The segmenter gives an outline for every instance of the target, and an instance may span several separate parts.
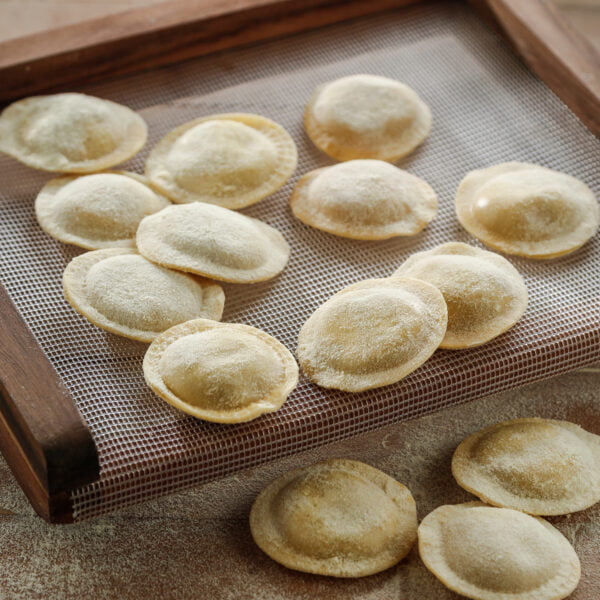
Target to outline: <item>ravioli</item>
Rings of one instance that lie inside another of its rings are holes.
[[[357,159],[377,159],[393,162],[409,154],[427,138],[431,127],[431,113],[429,108],[410,87],[395,80],[375,75],[359,74],[340,78],[316,87],[305,109],[304,122],[307,135],[317,147],[332,158],[342,161]]]
[[[581,181],[569,175],[529,163],[508,162],[469,172],[462,181],[457,191],[455,205],[458,219],[465,229],[489,247],[511,254],[537,259],[549,259],[573,252],[585,244],[596,232],[600,223],[600,208],[592,190]]]
[[[445,334],[447,321],[447,309],[442,295],[437,288],[425,282],[407,278],[368,279],[345,288],[333,296],[313,313],[299,332],[297,354],[300,365],[308,378],[322,387],[356,392],[392,384],[405,377],[425,362],[438,347]]]
[[[341,164],[308,172],[298,180],[290,200],[292,211],[297,218],[311,226],[338,236],[356,239],[372,240],[385,239],[396,236],[408,236],[417,234],[433,219],[437,211],[437,197],[432,188],[424,181],[386,162],[374,160],[352,160]]]
[[[394,276],[411,277],[425,281],[437,287],[443,295],[448,308],[448,327],[440,348],[459,349],[477,346],[487,342],[506,331],[518,321],[526,309],[528,296],[525,282],[517,270],[502,256],[461,243],[452,242],[410,256],[394,274]]]
[[[251,420],[261,415],[279,409],[296,385],[298,378],[298,367],[291,353],[273,337],[258,329],[242,324],[224,323],[203,319],[197,319],[173,327],[156,338],[146,353],[143,364],[144,376],[149,387],[161,398],[176,408],[199,419],[222,423],[237,423]]]
[[[469,436],[457,448],[453,456],[452,471],[459,485],[490,504],[521,510],[530,514],[549,515],[560,515],[582,510],[600,501],[600,436],[588,432],[570,422],[536,418],[525,418],[499,423]]]
[[[89,173],[104,170],[129,159],[144,146],[147,136],[147,126],[142,117],[127,107],[110,101],[78,93],[66,93],[53,95],[29,97],[9,105],[0,116],[0,150],[30,167],[46,171],[70,173]]]
[[[173,205],[143,219],[137,230],[137,246],[140,253],[150,260],[167,267],[193,273],[217,280],[238,283],[252,283],[267,280],[279,274],[286,267],[290,251],[287,242],[277,230],[258,220],[215,205],[200,203],[192,203],[184,205]]]
[[[135,247],[135,237],[138,225],[144,217],[170,205],[169,201],[156,193],[149,187],[146,179],[134,173],[124,172],[107,172],[81,176],[66,176],[50,180],[42,189],[36,199],[35,206],[36,216],[39,224],[48,234],[62,242],[93,250],[111,247]]]
[[[289,568],[310,573],[340,577],[359,577],[379,572],[394,565],[407,555],[416,540],[417,520],[416,505],[411,493],[406,487],[381,471],[358,461],[334,459],[291,471],[278,478],[263,490],[254,502],[250,515],[251,532],[257,545],[274,560]]]
[[[418,529],[419,549],[420,555],[427,568],[446,586],[457,593],[476,600],[559,600],[568,596],[577,586],[580,576],[580,562],[571,544],[561,533],[546,521],[511,509],[490,507],[478,502],[440,506],[424,518]]]
[[[285,129],[276,123],[259,115],[231,113],[214,115],[193,120],[178,127],[166,135],[152,150],[146,162],[146,175],[160,191],[177,203],[200,201],[232,209],[238,209],[255,203],[277,191],[295,171],[297,162],[297,152],[294,142]]]
[[[145,259],[132,249],[124,248],[111,248],[88,252],[74,258],[64,271],[63,282],[65,297],[71,306],[95,325],[110,332],[143,342],[150,342],[162,332],[177,324],[200,317],[217,320],[221,318],[224,304],[224,293],[220,286],[212,282],[161,267]]]

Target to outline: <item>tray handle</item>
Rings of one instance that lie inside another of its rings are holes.
[[[595,136],[600,137],[600,54],[592,44],[580,33],[574,29],[556,7],[544,0],[468,0],[482,14],[493,20],[525,62],[571,109],[590,130]]]
[[[98,454],[91,434],[73,400],[22,318],[11,301],[4,286],[0,283],[0,448],[15,476],[38,514],[50,522],[72,522],[70,491],[96,480],[99,475]]]

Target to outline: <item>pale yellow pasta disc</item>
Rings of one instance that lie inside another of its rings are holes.
[[[73,259],[64,271],[63,282],[65,297],[74,309],[94,324],[110,332],[144,342],[150,342],[161,333],[174,325],[199,317],[217,320],[221,318],[224,304],[224,294],[222,288],[213,282],[161,267],[145,259],[134,250],[127,248],[110,248],[85,253]]]
[[[324,84],[315,89],[305,109],[304,122],[307,134],[318,148],[333,158],[342,161],[354,159],[378,159],[392,162],[410,153],[427,138],[431,127],[431,113],[429,108],[410,87],[395,80],[379,76],[362,74],[344,77]]]
[[[437,287],[442,293],[448,307],[448,327],[440,348],[459,349],[477,346],[487,342],[509,329],[520,319],[526,308],[528,296],[524,280],[516,269],[504,258],[497,254],[461,243],[451,242],[410,256],[393,275],[424,280]]]
[[[168,200],[153,191],[145,178],[134,173],[124,172],[105,172],[80,176],[67,176],[50,180],[42,189],[36,198],[35,209],[38,222],[47,233],[60,241],[92,250],[113,247],[135,247],[135,237],[138,225],[143,218],[171,204]]]
[[[150,260],[167,267],[202,275],[212,279],[236,283],[253,283],[273,278],[284,269],[289,258],[289,245],[277,230],[258,220],[218,206],[204,203],[192,203],[184,205],[173,205],[143,219],[138,228],[137,245],[140,253]]]
[[[31,167],[47,171],[70,173],[89,173],[104,170],[129,159],[141,149],[147,139],[147,127],[142,117],[127,107],[110,101],[77,93],[66,93],[26,98],[9,105],[0,116],[0,150]]]
[[[463,227],[489,247],[511,254],[538,259],[549,259],[573,252],[580,247],[594,235],[600,223],[600,208],[592,190],[581,181],[569,175],[529,163],[508,162],[469,172],[458,187],[455,202],[456,214]]]
[[[182,203],[197,201],[218,205],[231,209],[238,209],[255,203],[278,190],[295,171],[297,163],[297,151],[293,140],[284,128],[267,118],[254,114],[232,113],[212,115],[193,120],[178,127],[166,135],[152,150],[146,162],[146,176],[167,196],[175,202]]]
[[[263,414],[279,409],[296,385],[298,378],[298,367],[291,353],[277,340],[263,331],[247,325],[217,322],[203,319],[197,319],[176,326],[158,336],[148,349],[144,358],[143,367],[146,382],[157,395],[176,408],[199,419],[223,423],[235,423],[249,421]]]
[[[447,309],[442,295],[437,288],[425,282],[407,278],[391,278],[366,280],[345,288],[333,296],[313,313],[299,333],[297,354],[300,365],[308,378],[323,387],[355,392],[387,385],[398,381],[423,364],[439,346],[444,336],[447,322]]]
[[[424,564],[442,583],[455,592],[475,600],[560,600],[567,597],[576,587],[580,578],[580,562],[571,544],[561,533],[545,520],[510,509],[490,507],[477,501],[463,504],[440,506],[424,518],[418,529],[419,551]]]
[[[452,471],[459,485],[490,504],[521,510],[530,514],[549,515],[566,514],[584,509],[600,501],[600,436],[588,432],[570,422],[536,418],[524,418],[495,424],[466,438],[456,449],[452,462]]]
[[[297,218],[315,228],[343,237],[368,240],[385,239],[396,236],[408,236],[418,234],[434,217],[437,210],[437,200],[435,192],[426,182],[386,162],[375,160],[354,160],[308,172],[298,180],[290,199],[292,211]]]
[[[261,492],[254,503],[250,515],[251,532],[257,545],[274,560],[289,568],[306,572],[339,577],[359,577],[379,572],[396,564],[408,553],[416,540],[417,520],[415,501],[407,488],[381,471],[358,461],[333,459],[288,472],[275,480]]]

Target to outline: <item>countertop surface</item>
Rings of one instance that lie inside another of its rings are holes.
[[[0,464],[0,598],[14,600],[144,599],[149,600],[206,598],[211,600],[341,598],[348,600],[457,600],[461,598],[445,589],[423,566],[415,549],[399,565],[377,575],[354,580],[343,580],[299,573],[277,565],[253,544],[248,525],[248,514],[254,498],[265,485],[285,471],[334,456],[361,460],[390,474],[409,487],[416,499],[420,520],[438,505],[464,502],[476,499],[456,485],[450,471],[451,456],[457,444],[467,435],[497,421],[532,415],[573,421],[600,435],[600,372],[577,372],[452,408],[436,414],[294,456],[189,491],[135,507],[95,521],[65,526],[50,526],[35,515],[3,460]],[[600,503],[583,512],[548,519],[574,544],[582,563],[583,577],[571,600],[597,600],[600,595]]]

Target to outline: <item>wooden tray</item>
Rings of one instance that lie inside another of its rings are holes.
[[[319,27],[323,25],[413,3],[409,0],[356,0],[349,2],[240,0],[233,2],[175,0],[146,8],[28,36],[0,44],[0,73],[4,85],[0,91],[0,100],[6,101],[34,93],[72,88],[83,81],[99,80],[171,63],[195,56]],[[50,522],[69,522],[73,519],[70,491],[97,480],[99,475],[98,457],[92,436],[65,387],[2,287],[0,294],[0,448],[36,511]],[[598,53],[568,27],[551,7],[540,1],[490,0],[472,2],[485,18],[493,18],[496,25],[504,30],[529,65],[571,108],[596,136],[600,135],[600,73]]]

